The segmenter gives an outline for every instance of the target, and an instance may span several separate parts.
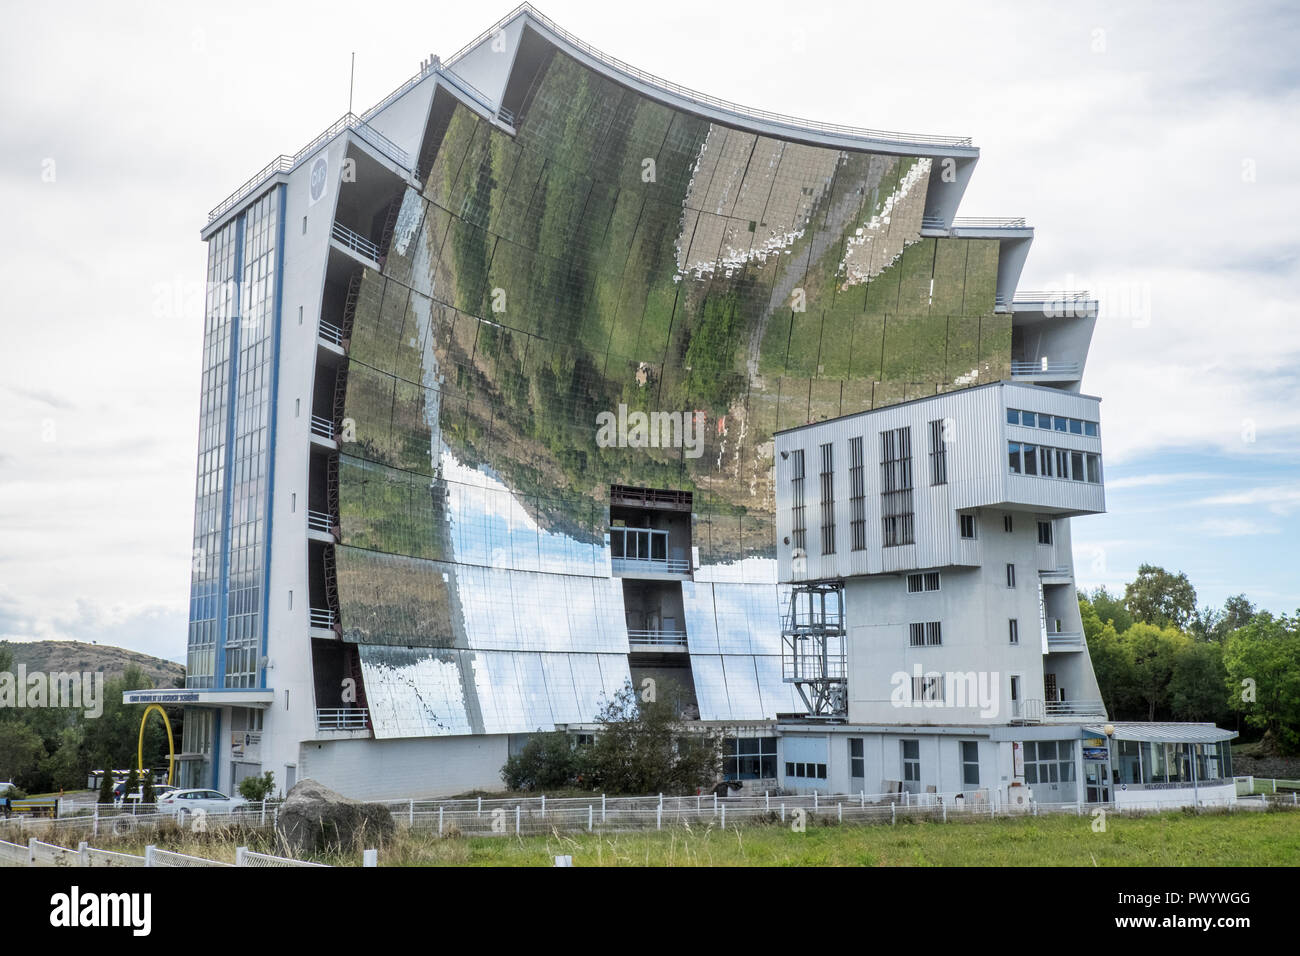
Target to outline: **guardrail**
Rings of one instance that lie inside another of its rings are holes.
[[[1020,229],[1027,228],[1026,218],[1021,217],[955,217],[951,223],[951,228]]]
[[[687,574],[691,571],[689,561],[682,559],[621,558],[615,557],[611,559],[612,571],[665,573],[676,574]]]
[[[334,523],[331,515],[323,512],[308,510],[308,526],[310,530],[331,534],[333,533]]]
[[[687,636],[684,630],[640,630],[628,629],[629,644],[636,645],[668,645],[685,647],[687,643]]]
[[[343,331],[340,327],[322,320],[319,323],[318,334],[321,339],[336,346],[343,347]]]
[[[323,730],[364,730],[369,728],[370,724],[367,708],[317,708],[316,717],[317,728]]]
[[[311,419],[311,432],[317,436],[331,440],[335,439],[335,425],[332,420],[318,415],[313,415]]]
[[[378,264],[380,256],[379,247],[372,241],[353,230],[336,221],[332,225],[331,237],[345,247]]]
[[[228,197],[210,211],[208,218],[209,224],[259,191],[259,187],[279,173],[288,173],[324,143],[346,130],[351,130],[398,165],[408,170],[412,167],[409,154],[367,123],[365,118],[347,112],[293,155],[281,154],[247,180]]]
[[[1103,702],[1099,700],[1067,700],[1065,701],[1046,701],[1045,708],[1047,716],[1075,716],[1104,718],[1106,714]]]
[[[144,856],[140,856],[90,847],[86,841],[80,841],[76,850],[42,841],[32,837],[25,846],[0,840],[0,866],[115,867],[329,867],[325,864],[251,851],[246,847],[236,847],[234,864],[167,850],[153,845],[146,845]]]
[[[1077,647],[1082,645],[1083,641],[1083,636],[1081,632],[1049,632],[1048,637],[1048,644],[1049,648],[1058,646],[1063,647]]]
[[[336,614],[332,609],[326,608],[316,608],[314,607],[310,609],[309,616],[310,626],[316,628],[334,628],[336,621]]]
[[[1054,362],[1042,360],[1037,362],[1011,361],[1011,374],[1025,376],[1058,374],[1063,375],[1081,375],[1082,363]]]

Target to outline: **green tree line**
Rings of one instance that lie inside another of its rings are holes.
[[[1108,713],[1116,720],[1170,720],[1209,721],[1242,729],[1243,736],[1266,735],[1283,754],[1300,753],[1300,609],[1291,617],[1257,609],[1244,593],[1229,597],[1222,608],[1198,606],[1196,593],[1187,576],[1144,563],[1121,597],[1102,587],[1080,594],[1079,605],[1091,659]]]

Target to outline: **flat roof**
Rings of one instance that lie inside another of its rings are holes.
[[[1220,742],[1238,737],[1237,731],[1223,730],[1212,724],[1196,723],[1157,722],[1149,723],[1131,722],[1110,724],[1115,732],[1110,736],[1117,740],[1148,742],[1195,743]],[[1086,726],[1084,730],[1096,736],[1105,737],[1104,726]]]

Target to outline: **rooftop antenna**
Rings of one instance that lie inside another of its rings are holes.
[[[351,65],[349,87],[349,100],[348,113],[352,114],[353,94],[353,86],[355,71],[355,51],[352,51],[351,58]]]

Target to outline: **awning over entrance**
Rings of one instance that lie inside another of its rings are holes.
[[[161,688],[157,689],[128,690],[123,692],[123,704],[148,704],[155,703],[163,705],[221,706],[268,707],[274,702],[274,689],[208,689]]]
[[[1236,731],[1221,729],[1211,724],[1183,723],[1114,723],[1110,725],[1113,729],[1112,739],[1159,743],[1210,743],[1230,740],[1239,736]],[[1098,737],[1106,737],[1104,726],[1088,726],[1084,728],[1085,734]]]

